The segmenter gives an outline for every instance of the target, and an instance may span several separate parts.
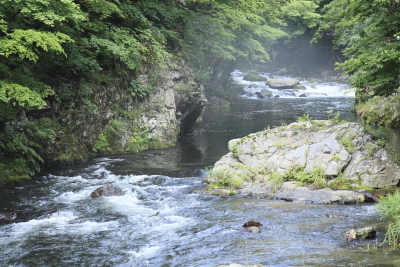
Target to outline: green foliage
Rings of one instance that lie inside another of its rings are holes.
[[[24,179],[41,170],[39,164],[43,162],[43,160],[38,151],[43,149],[47,141],[54,140],[54,131],[51,130],[52,120],[43,118],[43,119],[28,121],[30,120],[22,120],[18,123],[11,123],[1,124],[0,139],[0,148],[3,153],[0,158],[1,160],[0,167],[3,172],[2,181],[5,182],[16,180]]]
[[[238,150],[238,143],[233,144],[229,149],[235,156],[236,156],[240,155],[242,152]]]
[[[310,114],[303,114],[303,116],[297,118],[297,122],[312,122],[313,120],[313,118],[308,115]]]
[[[268,182],[272,185],[270,186],[280,187],[285,181],[285,176],[280,174],[276,172],[272,172],[272,173],[268,175]]]
[[[236,189],[242,184],[242,180],[237,178],[237,176],[235,179],[235,176],[233,172],[227,169],[223,169],[213,170],[211,169],[209,172],[216,181],[216,182],[212,183],[207,187],[211,188],[215,188],[216,187],[221,188]]]
[[[344,73],[352,75],[350,80],[352,87],[356,88],[357,92],[357,96],[360,101],[364,101],[376,95],[388,95],[394,92],[397,88],[400,82],[398,72],[400,65],[400,44],[397,39],[400,33],[397,26],[400,16],[398,11],[400,4],[396,1],[385,0],[367,1],[361,1],[334,0],[329,2],[324,8],[324,18],[321,22],[317,36],[322,36],[329,33],[334,33],[336,38],[336,44],[340,47],[345,47],[343,51],[349,58],[338,66]]]
[[[174,89],[175,92],[179,94],[187,97],[191,97],[192,95],[192,93],[191,84],[182,84],[184,83],[180,84]]]
[[[301,186],[306,186],[316,188],[323,188],[327,187],[327,179],[325,175],[324,174],[325,170],[319,166],[317,166],[310,172],[305,171],[303,167],[297,167],[291,170],[285,172],[285,178],[290,181],[296,181]]]
[[[347,121],[343,120],[340,120],[340,111],[335,112],[332,110],[328,110],[330,111],[326,111],[326,112],[328,116],[329,122],[330,120],[333,124],[337,124],[344,123]]]
[[[339,175],[329,183],[329,187],[332,189],[336,190],[341,189],[352,189],[348,187],[351,183],[355,183],[353,181],[346,179],[343,173],[339,173]]]
[[[151,91],[151,86],[144,86],[141,82],[134,80],[133,79],[130,83],[130,85],[127,89],[127,90],[133,98],[137,99],[142,100],[149,96],[149,95],[152,90]]]
[[[94,153],[103,152],[103,153],[108,151],[109,153],[112,149],[115,151],[121,151],[121,144],[120,140],[122,135],[126,132],[126,123],[123,122],[119,120],[110,120],[106,126],[104,127],[103,132],[99,135],[97,140],[95,142],[92,149]]]
[[[340,136],[339,141],[346,149],[350,154],[354,152],[354,146],[353,141],[358,135],[358,133],[354,131],[349,131],[345,133],[344,133]]]
[[[369,99],[364,102],[358,103],[354,108],[357,114],[368,124],[373,123],[377,125],[390,126],[400,126],[400,115],[398,111],[400,107],[400,95],[397,89],[393,94],[387,97],[379,96],[375,96]]]
[[[380,211],[380,215],[382,219],[388,221],[387,230],[385,237],[385,239],[393,249],[398,249],[400,246],[400,204],[399,206],[400,200],[400,193],[397,191],[394,193],[381,198],[378,203],[377,207]]]

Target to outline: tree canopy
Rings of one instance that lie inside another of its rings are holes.
[[[400,82],[399,78],[400,56],[400,28],[399,24],[400,14],[400,2],[393,0],[371,0],[367,1],[345,0],[333,0],[323,8],[324,18],[321,22],[317,37],[326,34],[333,34],[336,39],[336,44],[338,48],[342,48],[348,59],[337,66],[344,71],[343,72],[351,75],[350,82],[357,90],[357,97],[362,101],[377,95],[388,95],[394,92],[398,87]]]

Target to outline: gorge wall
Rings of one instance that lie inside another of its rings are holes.
[[[45,143],[40,152],[44,160],[44,165],[48,167],[56,167],[86,160],[92,156],[116,154],[121,153],[135,153],[147,149],[169,146],[175,143],[180,134],[184,135],[191,131],[201,116],[206,102],[203,85],[195,83],[193,71],[182,60],[160,67],[149,67],[143,69],[133,85],[137,88],[130,88],[130,76],[111,73],[105,73],[97,79],[92,81],[82,81],[80,88],[85,88],[88,101],[85,102],[84,96],[80,97],[85,92],[76,92],[75,97],[68,101],[50,101],[48,107],[42,110],[27,112],[28,118],[48,117],[52,119],[52,128],[55,137]],[[140,89],[149,93],[144,97],[137,97]]]

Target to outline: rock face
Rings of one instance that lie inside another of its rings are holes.
[[[183,135],[191,132],[201,116],[207,101],[204,94],[204,89],[203,85],[194,82],[194,73],[183,61],[176,63],[173,67],[161,68],[157,87],[158,91],[150,96],[148,100],[141,105],[140,109],[143,115],[139,122],[143,125],[146,125],[150,133],[149,138],[157,138],[166,142],[175,142],[178,134]],[[151,83],[151,74],[144,74],[139,77],[139,81],[146,85]]]
[[[107,184],[98,188],[91,193],[90,196],[93,198],[101,197],[106,196],[121,196],[125,194],[125,192],[121,189],[112,185],[108,184]]]
[[[395,187],[400,181],[400,167],[395,164],[386,150],[378,146],[372,138],[363,131],[363,127],[356,123],[334,124],[330,121],[307,121],[305,122],[297,122],[284,126],[252,134],[240,139],[234,139],[229,142],[229,148],[231,152],[222,157],[215,165],[213,169],[205,179],[205,182],[210,183],[216,182],[216,173],[223,171],[228,171],[232,179],[239,179],[242,183],[238,189],[241,193],[250,194],[260,197],[273,197],[290,201],[299,201],[323,203],[331,203],[335,202],[348,203],[363,202],[366,198],[364,194],[350,191],[337,191],[329,189],[315,190],[297,187],[295,183],[278,184],[273,181],[275,176],[288,174],[300,169],[306,174],[319,169],[330,185],[340,181],[347,184],[358,184],[365,187],[376,188],[386,188]]]
[[[40,116],[44,113],[52,113],[46,117],[55,117],[60,128],[53,129],[55,133],[55,141],[46,144],[46,151],[40,153],[48,166],[69,164],[86,160],[94,154],[100,155],[141,151],[148,148],[160,147],[174,144],[179,136],[191,132],[196,124],[200,122],[207,101],[204,94],[204,87],[194,81],[194,73],[183,60],[160,67],[150,66],[142,70],[139,76],[116,73],[103,73],[107,79],[96,81],[81,81],[89,88],[92,113],[87,111],[88,107],[83,106],[71,113],[70,108],[71,103],[55,101],[48,110],[40,110],[41,114],[30,114]],[[134,81],[139,88],[149,90],[149,96],[140,99],[133,97],[128,90],[134,90],[128,86]],[[107,128],[111,130],[107,136]]]
[[[299,85],[299,80],[286,78],[281,78],[277,79],[272,79],[266,82],[266,86],[267,85],[272,88],[277,89],[292,89],[294,86]]]

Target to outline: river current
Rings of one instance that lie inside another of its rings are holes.
[[[340,111],[342,120],[356,121],[350,109],[354,101],[354,93],[349,92],[346,84],[301,82],[307,87],[308,97],[300,98],[296,95],[285,95],[278,90],[272,93],[280,94],[280,98],[258,99],[251,95],[265,86],[261,82],[256,89],[247,88],[249,82],[242,81],[243,73],[234,72],[235,79],[243,85],[248,94],[232,103],[228,109],[207,109],[203,118],[203,124],[191,135],[181,138],[175,147],[147,151],[133,155],[123,155],[94,159],[84,164],[51,170],[27,183],[0,191],[0,212],[15,212],[16,216],[12,223],[0,225],[0,266],[204,266],[234,263],[246,265],[255,264],[271,266],[396,266],[392,263],[400,257],[398,253],[376,247],[376,240],[347,242],[344,238],[344,233],[351,228],[380,224],[378,211],[371,204],[353,205],[319,205],[250,198],[243,196],[225,198],[203,194],[200,189],[205,187],[202,180],[206,174],[206,168],[211,166],[228,151],[227,143],[230,139],[242,137],[250,133],[292,122],[305,113],[316,119],[327,119],[327,110]],[[104,184],[114,184],[127,192],[124,196],[93,199],[89,196],[93,190]],[[258,220],[263,224],[260,235],[241,231],[241,226],[250,219]],[[378,231],[378,242],[382,241],[382,231]],[[330,217],[325,214],[337,214],[337,218]]]

